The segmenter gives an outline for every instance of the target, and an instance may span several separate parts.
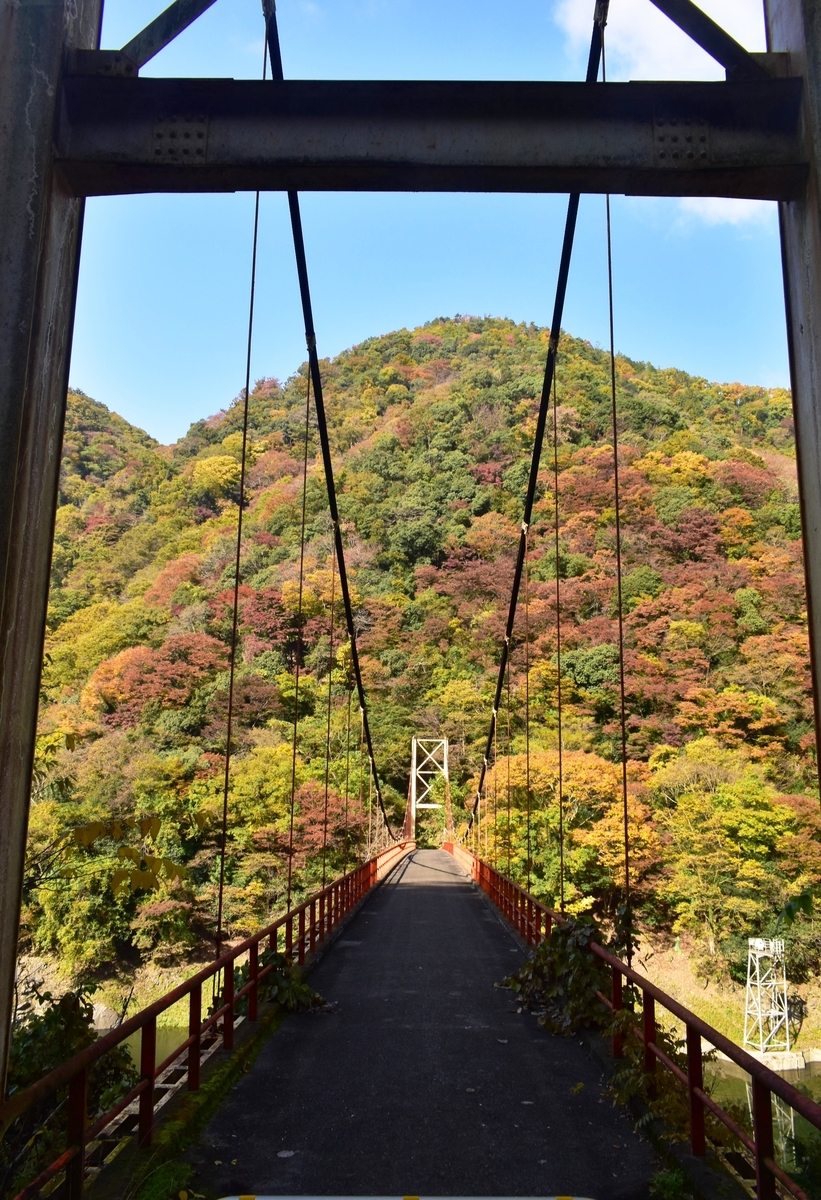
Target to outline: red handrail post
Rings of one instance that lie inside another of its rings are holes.
[[[775,1178],[766,1164],[767,1159],[774,1160],[774,1140],[771,1094],[767,1086],[754,1077],[752,1081],[753,1115],[753,1123],[755,1143],[756,1189],[757,1200],[776,1200],[777,1195]]]
[[[69,1082],[68,1111],[68,1141],[71,1146],[77,1146],[78,1152],[66,1167],[66,1192],[67,1200],[80,1200],[82,1195],[85,1170],[85,1136],[88,1082],[88,1074],[86,1069],[81,1069]]]
[[[293,947],[293,918],[291,913],[289,911],[285,925],[285,952],[289,959],[292,955]]]
[[[655,1073],[657,1060],[652,1048],[655,1044],[656,1036],[655,999],[644,990],[642,994],[643,1005],[642,1009],[644,1052],[644,1069],[647,1074],[651,1075]]]
[[[310,915],[309,944],[310,952],[314,953],[317,946],[318,936],[317,913],[317,904],[315,898],[310,901]]]
[[[701,1099],[696,1094],[696,1089],[703,1090],[703,1062],[700,1032],[688,1024],[686,1030],[688,1090],[690,1110],[690,1131],[691,1149],[694,1156],[702,1156],[706,1154],[705,1113]]]
[[[545,939],[549,939],[551,935],[552,931],[552,918],[549,912],[545,915],[545,934],[544,932]]]
[[[141,1081],[145,1085],[139,1099],[138,1144],[144,1148],[150,1147],[152,1140],[153,1112],[154,1108],[154,1088],[156,1061],[156,1016],[151,1016],[142,1028],[141,1037],[140,1070]]]
[[[250,1021],[256,1021],[258,1017],[258,987],[259,965],[259,943],[254,941],[249,950],[249,975],[251,986],[248,996],[248,1016]]]
[[[611,988],[612,1008],[614,1019],[623,1006],[622,993],[622,974],[614,964],[612,968],[612,984]],[[623,1040],[621,1032],[614,1028],[612,1040],[612,1053],[614,1058],[621,1058],[623,1054]]]
[[[305,961],[305,910],[303,906],[299,911],[298,918],[298,961],[299,965],[303,965]]]
[[[227,1007],[223,1017],[223,1046],[226,1051],[232,1051],[234,1044],[234,964],[232,959],[224,968],[223,973],[224,985],[223,1002]]]
[[[201,1027],[201,984],[197,984],[192,987],[189,998],[189,1037],[193,1039],[188,1050],[188,1067],[187,1086],[190,1091],[198,1090],[200,1083]]]

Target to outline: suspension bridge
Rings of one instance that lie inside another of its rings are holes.
[[[279,951],[303,966],[322,955],[314,976],[333,1007],[330,1015],[289,1020],[230,1095],[189,1157],[210,1190],[225,1194],[419,1194],[643,1196],[658,1162],[621,1113],[604,1101],[602,1074],[581,1045],[543,1034],[495,983],[564,921],[563,873],[555,912],[530,895],[530,781],[527,777],[527,869],[524,888],[479,855],[515,639],[528,671],[528,540],[546,434],[551,424],[557,482],[555,366],[581,193],[606,194],[623,813],[623,903],[629,918],[631,896],[620,546],[619,458],[609,211],[609,193],[754,197],[779,201],[814,680],[821,637],[821,421],[819,417],[821,234],[821,3],[817,0],[770,0],[766,9],[769,51],[751,55],[689,0],[652,1],[725,68],[726,83],[608,84],[605,67],[606,2],[595,4],[586,81],[575,84],[285,81],[274,4],[264,0],[266,61],[260,82],[140,79],[140,69],[214,1],[178,0],[119,51],[99,49],[100,0],[4,0],[0,12],[0,194],[3,200],[0,395],[2,577],[0,705],[0,898],[0,1063],[6,1060],[50,550],[84,197],[152,191],[255,190],[240,494],[237,520],[215,962],[0,1107],[6,1129],[56,1095],[67,1111],[66,1147],[16,1198],[59,1193],[76,1200],[87,1186],[105,1188],[106,1167],[127,1141],[146,1153],[165,1105],[182,1089],[197,1092],[209,1060],[234,1052],[237,1028],[260,1021],[260,995]],[[467,828],[441,852],[415,849],[416,761],[404,830],[392,828],[382,789],[360,663],[328,430],[299,199],[303,189],[564,191],[569,194],[547,355],[496,687]],[[286,914],[244,942],[225,946],[223,908],[255,286],[261,190],[285,190],[288,200],[307,347],[301,543],[304,550],[309,424],[316,420],[333,534],[332,593],[338,582],[372,805],[367,850],[353,868],[329,882],[323,855],[322,889],[294,905],[292,876],[304,561],[300,561]],[[618,1018],[635,1002],[635,1025],[613,1024],[612,1057],[623,1058],[628,1038],[638,1044],[646,1077],[669,1074],[686,1096],[691,1159],[704,1160],[711,1120],[730,1138],[737,1182],[751,1181],[759,1200],[806,1194],[778,1158],[773,1127],[773,1097],[821,1130],[820,1108],[633,970],[629,919],[623,960],[591,941],[603,982],[590,999]],[[88,1072],[126,1039],[140,1033],[140,1082],[105,1113],[88,1114]],[[748,1133],[704,1089],[704,1043],[719,1049],[752,1077],[753,1121]],[[157,1018],[181,1001],[189,1006],[188,1036],[158,1062]],[[680,1062],[669,1056],[659,1033],[664,1009],[685,1031]],[[556,624],[561,719],[561,621]],[[206,1012],[203,995],[209,987],[218,1002]],[[559,827],[563,813],[560,727]]]

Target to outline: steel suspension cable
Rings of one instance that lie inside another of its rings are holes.
[[[322,888],[326,886],[326,871],[330,764],[332,699],[334,654],[334,622],[336,554],[334,545],[332,552],[332,564],[330,610],[329,655],[326,736],[326,751],[324,793],[322,879]]]
[[[348,868],[349,842],[349,800],[350,778],[350,749],[352,688],[349,683],[347,691],[346,749],[345,781],[344,816],[344,831],[345,839],[343,873],[347,874]]]
[[[529,678],[530,664],[529,643],[530,639],[529,616],[529,562],[526,549],[524,576],[525,602],[524,606],[525,618],[525,734],[526,756],[526,795],[527,829],[526,839],[527,845],[527,865],[526,869],[527,883],[527,890],[530,890],[532,853],[531,838],[531,806],[530,735],[530,682]]]
[[[612,255],[612,237],[610,195],[605,196],[610,356],[610,380],[614,475],[616,575],[617,579],[617,614],[619,669],[619,693],[621,757],[623,837],[625,928],[627,941],[626,948],[628,964],[632,964],[632,932],[628,804],[627,764],[626,693],[625,679],[621,528],[616,376],[614,326],[614,301]],[[604,41],[604,23],[602,23],[602,79],[606,82],[606,59]]]
[[[511,736],[511,708],[510,701],[511,697],[510,668],[508,661],[506,678],[507,684],[506,691],[507,705],[506,709],[507,715],[507,743],[506,747],[507,789],[506,801],[507,805],[507,875],[511,875],[512,847],[511,810],[511,757],[512,753]]]
[[[498,859],[498,748],[497,729],[494,723],[493,736],[493,761],[494,765],[493,770],[493,866],[497,869]]]
[[[287,874],[287,910],[291,906],[294,845],[298,732],[299,714],[299,692],[303,638],[304,565],[307,504],[308,455],[309,449],[311,381],[309,376],[307,380],[303,459],[303,476],[301,512],[299,570],[298,581],[297,633],[295,661],[294,692],[294,710],[292,740],[292,760],[289,819],[288,869]]]
[[[377,772],[356,640],[356,631],[344,556],[344,548],[338,510],[332,459],[326,416],[322,381],[317,351],[307,264],[298,193],[292,189],[287,192],[305,332],[309,370],[313,385],[318,430],[337,557],[340,585],[351,648],[352,663],[362,717],[364,737],[371,766],[377,799],[385,825],[392,839],[396,840],[387,815]],[[274,0],[262,0],[266,27],[266,40],[273,79],[282,81],[284,77]]]
[[[251,362],[253,337],[260,202],[260,191],[255,192],[250,276],[248,328],[247,332],[239,492],[239,500],[235,548],[228,695],[222,802],[220,862],[215,957],[221,957],[224,909],[224,895],[230,780],[231,748],[233,729],[239,593],[241,573],[241,555],[246,476]],[[266,55],[263,54],[262,79],[266,78]]]
[[[359,835],[358,839],[359,855],[360,860],[363,860],[362,849],[362,843],[364,835],[364,763],[365,759],[364,736],[364,727],[362,719],[362,711],[360,707],[360,734],[359,757]]]
[[[498,718],[523,572],[527,532],[530,523],[537,490],[540,463],[565,299],[581,193],[574,193],[569,197],[549,339],[548,349],[537,421],[510,602],[495,692],[490,726],[486,742],[471,819],[472,823],[487,770],[493,737],[493,729]],[[606,20],[608,0],[597,0],[585,82],[595,84],[598,79],[601,56],[603,26]]]
[[[555,588],[557,663],[557,724],[558,746],[558,789],[560,910],[564,913],[565,899],[564,830],[563,763],[562,654],[561,623],[561,601],[559,559],[559,480],[558,455],[557,375],[554,371],[553,388],[553,457]]]

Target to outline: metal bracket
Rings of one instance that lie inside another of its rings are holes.
[[[655,115],[653,126],[654,158],[656,167],[667,167],[675,168],[711,165],[709,122],[704,118],[686,118]]]
[[[77,49],[69,56],[68,69],[70,74],[128,77],[137,78],[139,69],[137,63],[130,57],[119,50],[101,50]]]
[[[203,164],[207,161],[208,121],[206,115],[176,114],[162,115],[158,117],[153,129],[153,156],[155,162],[163,162]]]
[[[752,52],[750,57],[761,64],[771,78],[787,78],[800,75],[800,71],[793,67],[790,54],[786,52]]]

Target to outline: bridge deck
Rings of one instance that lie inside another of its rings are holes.
[[[517,1015],[510,992],[492,986],[520,963],[522,954],[505,926],[445,851],[417,851],[366,903],[313,973],[311,982],[334,1006],[333,1014],[304,1014],[287,1020],[263,1048],[252,1070],[239,1082],[188,1157],[208,1195],[273,1194],[583,1196],[601,1200],[646,1200],[649,1179],[660,1165],[649,1145],[634,1135],[629,1117],[604,1097],[601,1072],[575,1040],[547,1035],[530,1015]]]

